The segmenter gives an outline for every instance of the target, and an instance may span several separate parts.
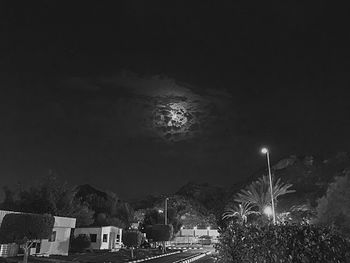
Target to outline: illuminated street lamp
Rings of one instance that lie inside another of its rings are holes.
[[[264,213],[265,214],[270,218],[273,213],[272,211],[272,207],[270,206],[266,206],[263,211]]]
[[[167,201],[170,199],[166,197],[165,200],[165,205],[164,216],[165,220],[164,218],[165,222],[165,225],[167,225]]]
[[[265,147],[261,149],[261,151],[264,155],[265,153],[267,157],[268,175],[269,173],[270,188],[271,202],[272,208],[273,221],[274,225],[276,223],[275,210],[273,194],[272,178],[271,174],[270,161],[269,154],[269,150]]]

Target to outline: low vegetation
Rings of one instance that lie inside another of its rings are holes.
[[[258,226],[260,225],[250,225],[246,226],[239,224],[232,224],[224,230],[222,230],[217,247],[219,253],[218,263],[246,263],[275,262],[283,263],[326,262],[331,263],[346,262],[349,257],[350,247],[348,242],[341,236],[328,227],[323,227],[308,225],[294,225],[282,224],[274,226],[270,225]]]

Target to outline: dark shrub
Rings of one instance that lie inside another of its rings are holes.
[[[344,238],[333,232],[331,228],[327,228],[310,225],[279,225],[275,226],[271,225],[263,226],[252,226],[232,225],[220,233],[219,242],[216,247],[219,253],[219,263],[234,262],[240,263],[245,262],[280,262],[278,263],[291,262],[301,263],[308,262],[346,262],[346,254],[350,249],[349,243]]]
[[[146,235],[147,239],[151,240],[154,242],[165,241],[169,241],[171,238],[173,234],[173,229],[172,225],[166,225],[156,224],[158,225],[153,225],[146,228]]]
[[[130,248],[131,254],[131,258],[134,258],[133,250],[134,248],[138,248],[140,246],[143,239],[142,233],[138,230],[128,230],[124,232],[122,236],[122,240],[124,245]]]
[[[0,243],[10,243],[14,242],[21,245],[24,250],[24,255],[23,262],[27,263],[28,260],[29,250],[34,244],[38,240],[44,239],[48,239],[52,232],[55,220],[53,216],[49,215],[27,214],[7,214],[4,218],[1,225],[0,230]]]
[[[71,251],[76,252],[83,252],[88,249],[89,249],[91,245],[91,241],[89,236],[84,234],[81,234],[76,237],[72,237],[72,238],[70,243]]]

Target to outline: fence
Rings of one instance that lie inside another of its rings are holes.
[[[12,244],[0,244],[0,257],[12,257],[17,255],[18,251],[18,245],[14,243],[10,243]]]

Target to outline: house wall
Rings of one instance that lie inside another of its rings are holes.
[[[110,226],[106,227],[103,227],[103,228],[105,232],[103,233],[107,233],[108,231],[108,244],[112,244],[110,242],[111,233],[115,233],[115,239],[112,241],[115,242],[115,247],[121,247],[122,243],[122,229],[114,226]],[[119,235],[119,240],[117,240],[117,236]],[[111,248],[110,245],[109,248]]]
[[[208,235],[215,238],[215,237],[219,236],[218,230],[214,229],[180,229],[179,234],[178,232],[177,236],[194,236],[198,237],[201,236]]]
[[[196,230],[192,229],[181,229],[180,232],[180,236],[194,236],[194,231]]]
[[[55,241],[50,241],[47,239],[41,240],[41,244],[40,251],[38,254],[57,255],[68,255],[69,247],[69,242],[71,230],[71,228],[60,228],[54,227],[52,231],[56,231],[56,236]]]
[[[115,239],[119,234],[120,238],[120,239],[117,245],[116,243],[116,248],[120,247],[122,242],[121,243],[122,233],[122,229],[112,226],[103,226],[105,227],[84,228],[76,228],[74,232],[74,236],[77,236],[81,234],[89,235],[92,234],[96,234],[97,236],[96,242],[91,242],[91,245],[93,249],[98,249],[96,250],[103,249],[112,249],[110,238],[111,238],[111,233],[115,233]],[[103,235],[107,233],[107,239],[104,243],[103,241]]]
[[[71,229],[75,228],[76,220],[75,218],[60,217],[54,216],[55,220],[53,229],[53,233],[54,231],[56,232],[56,236],[54,241],[50,241],[47,239],[42,240],[41,243],[40,252],[37,254],[52,255],[68,255]]]

